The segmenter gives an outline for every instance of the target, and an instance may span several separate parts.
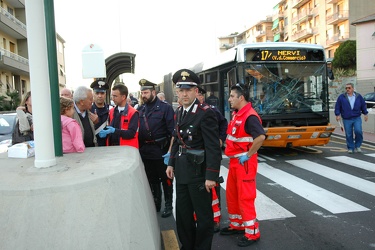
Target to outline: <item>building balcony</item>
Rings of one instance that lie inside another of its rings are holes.
[[[263,30],[259,30],[261,31],[256,31],[255,34],[256,39],[257,38],[262,37],[266,35],[266,32]]]
[[[349,32],[345,32],[344,34],[336,34],[333,36],[327,39],[326,42],[327,46],[332,46],[338,44],[339,44],[348,40],[349,38]]]
[[[340,1],[341,0],[326,0],[326,4],[334,4]]]
[[[26,25],[20,21],[3,8],[1,6],[0,8],[0,31],[1,31],[17,39],[26,39],[27,37]]]
[[[29,60],[16,54],[4,49],[0,49],[0,67],[1,69],[8,70],[12,72],[16,75],[28,75],[29,73]]]
[[[284,16],[283,12],[279,12],[277,13],[272,16],[272,20],[279,19],[283,19],[284,17]]]
[[[299,41],[310,37],[314,35],[313,29],[304,29],[306,30],[302,30],[298,31],[292,35],[292,40],[295,41]]]
[[[334,25],[348,20],[349,18],[349,11],[340,11],[326,17],[327,26],[328,25]]]
[[[304,10],[306,11],[301,12],[296,16],[292,18],[292,24],[296,24],[304,21],[311,20],[313,17],[313,12],[309,10]]]
[[[292,8],[299,8],[305,4],[311,1],[312,0],[294,0],[292,4]]]

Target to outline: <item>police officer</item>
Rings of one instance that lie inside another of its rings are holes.
[[[105,81],[101,80],[96,80],[89,86],[93,89],[94,95],[94,101],[91,108],[91,112],[96,115],[97,115],[97,119],[94,122],[95,128],[95,132],[97,139],[98,146],[106,146],[106,138],[100,138],[98,134],[107,124],[108,117],[109,113],[109,105],[105,103],[106,97],[106,93],[109,88],[109,86]]]
[[[159,212],[161,208],[161,188],[160,184],[162,183],[164,194],[165,203],[164,210],[162,214],[163,218],[169,217],[172,213],[172,209],[173,189],[172,182],[166,175],[166,166],[162,157],[168,150],[174,126],[174,112],[171,105],[162,101],[157,97],[155,89],[155,84],[142,78],[139,82],[141,89],[141,97],[144,104],[138,108],[138,110],[140,117],[139,138],[140,154],[144,164],[147,176],[155,202],[156,210]]]
[[[215,113],[218,121],[219,131],[220,144],[222,147],[224,143],[226,138],[227,134],[228,121],[226,119],[221,113],[216,106],[207,104],[206,102],[206,104],[210,106],[210,107]],[[206,90],[199,86],[198,87],[198,93],[197,97],[200,102],[201,103],[205,103],[205,99],[204,96],[206,94]]]
[[[215,188],[215,193],[214,191],[212,195],[213,197],[212,204],[214,215],[214,232],[216,233],[220,231],[220,220],[221,216],[220,207],[220,184],[218,184]],[[215,112],[217,119],[219,131],[220,146],[223,148],[223,145],[225,141],[227,134],[228,121],[226,119],[217,108],[216,106],[210,105],[209,105],[211,109]],[[206,90],[204,89],[200,86],[198,86],[198,93],[197,98],[200,102],[201,103],[205,103],[205,99],[204,95],[206,94]]]
[[[222,156],[218,134],[218,126],[216,116],[213,110],[207,104],[200,104],[196,97],[198,93],[198,85],[200,81],[197,75],[189,69],[181,69],[174,74],[172,80],[176,84],[179,99],[182,105],[176,110],[175,117],[175,129],[174,138],[167,170],[168,177],[172,179],[175,174],[176,182],[176,222],[178,235],[183,249],[211,249],[214,230],[211,189],[216,186],[219,175],[220,165]],[[194,212],[195,212],[197,221],[195,221]]]

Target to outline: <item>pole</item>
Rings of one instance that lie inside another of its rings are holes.
[[[29,64],[32,100],[33,102],[33,116],[35,147],[35,159],[34,164],[36,168],[44,168],[56,165],[56,160],[54,150],[52,123],[52,116],[49,79],[48,69],[46,33],[44,14],[44,7],[43,0],[26,0],[25,3],[26,15]]]
[[[47,47],[48,63],[50,83],[52,111],[52,115],[54,142],[55,156],[63,156],[62,143],[61,125],[60,110],[59,91],[58,72],[57,66],[58,62],[57,60],[56,43],[56,36],[54,14],[54,0],[44,0],[45,19],[46,29]]]

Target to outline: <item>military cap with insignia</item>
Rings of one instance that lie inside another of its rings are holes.
[[[149,89],[154,90],[156,85],[158,84],[156,84],[151,82],[145,79],[141,79],[139,82],[139,84],[141,87],[141,91]]]
[[[201,83],[199,77],[192,71],[188,69],[182,69],[178,71],[173,75],[172,80],[175,83],[177,88],[190,88],[196,86],[197,86]]]
[[[204,89],[200,86],[198,86],[198,92],[203,95],[206,94],[206,90]]]
[[[107,92],[105,91],[109,89],[109,88],[108,84],[103,80],[96,80],[92,83],[91,83],[90,87],[96,92]]]

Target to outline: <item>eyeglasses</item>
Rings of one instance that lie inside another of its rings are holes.
[[[344,89],[351,89],[351,87],[347,87]]]

